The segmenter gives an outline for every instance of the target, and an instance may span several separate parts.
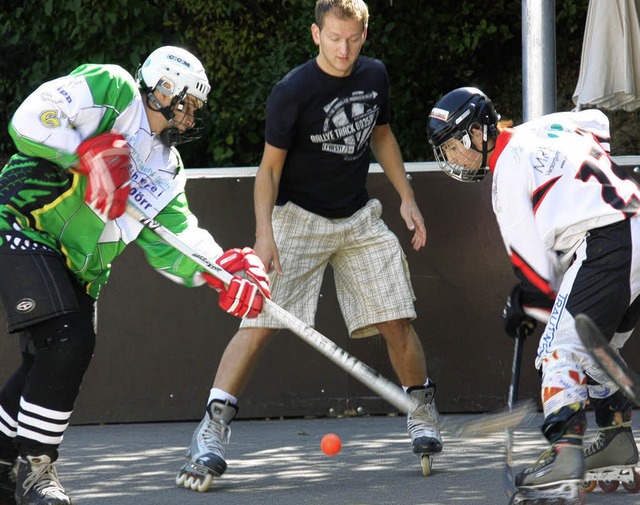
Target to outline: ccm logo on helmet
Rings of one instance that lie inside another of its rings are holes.
[[[176,62],[181,64],[188,68],[191,68],[191,64],[187,61],[177,56],[176,56],[169,54],[167,57],[168,59],[176,61]]]
[[[29,298],[24,298],[19,301],[16,306],[16,310],[19,312],[23,313],[27,313],[33,310],[36,306],[36,304],[34,300]]]

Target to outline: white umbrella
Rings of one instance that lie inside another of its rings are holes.
[[[640,20],[638,14],[640,10],[640,0],[590,0],[587,16],[582,52],[579,79],[572,98],[578,110],[590,106],[612,110],[633,111],[640,106]]]

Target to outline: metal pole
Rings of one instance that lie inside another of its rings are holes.
[[[527,121],[548,113],[556,112],[556,48],[555,25],[555,0],[522,0],[522,50],[523,60],[522,64],[523,86],[523,120]]]

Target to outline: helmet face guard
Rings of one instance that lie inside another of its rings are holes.
[[[447,140],[443,143],[437,146],[433,146],[434,156],[440,167],[446,174],[459,181],[464,182],[480,182],[487,174],[486,162],[482,161],[478,157],[466,156],[462,156],[459,147],[461,143],[465,149],[483,155],[483,161],[486,155],[481,151],[477,149],[473,146],[469,132],[465,131],[460,131],[455,133]],[[477,168],[475,167],[479,161],[481,166]]]
[[[171,147],[177,145],[186,143],[197,139],[203,136],[204,132],[208,130],[208,123],[209,116],[208,109],[204,106],[197,109],[193,117],[193,125],[182,132],[175,124],[173,119],[169,120],[172,126],[163,129],[160,135],[161,140],[166,146]]]
[[[499,118],[494,109],[490,99],[481,91],[476,88],[459,88],[443,96],[432,110],[429,116],[427,130],[428,139],[433,149],[435,158],[442,170],[448,175],[457,180],[464,182],[479,182],[488,174],[487,164],[489,151],[488,146],[488,139],[497,137],[497,125]],[[472,142],[473,128],[481,129],[482,135],[482,149],[478,149]],[[468,155],[473,152],[478,153],[481,157]],[[460,146],[464,147],[466,152],[462,153]]]

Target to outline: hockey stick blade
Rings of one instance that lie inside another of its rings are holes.
[[[596,362],[619,387],[624,391],[628,398],[638,406],[640,406],[640,376],[629,367],[615,350],[610,346],[608,341],[593,321],[586,314],[577,314],[575,317],[575,323],[576,329],[581,340],[586,349]]]
[[[456,438],[476,436],[500,432],[507,429],[513,429],[522,423],[528,418],[533,418],[533,414],[536,410],[536,403],[532,400],[521,401],[510,409],[504,409],[486,414],[480,415],[477,419],[448,426]]]
[[[265,299],[264,311],[279,320],[287,328],[311,346],[384,399],[404,413],[412,412],[417,406],[417,402],[410,396],[404,393],[401,387],[385,378],[373,369],[345,351],[332,341],[279,306],[269,299]],[[233,276],[217,264],[214,259],[208,258],[206,254],[191,247],[157,221],[147,216],[135,206],[129,203],[126,210],[127,214],[158,235],[163,241],[194,261],[211,274],[228,284]]]

